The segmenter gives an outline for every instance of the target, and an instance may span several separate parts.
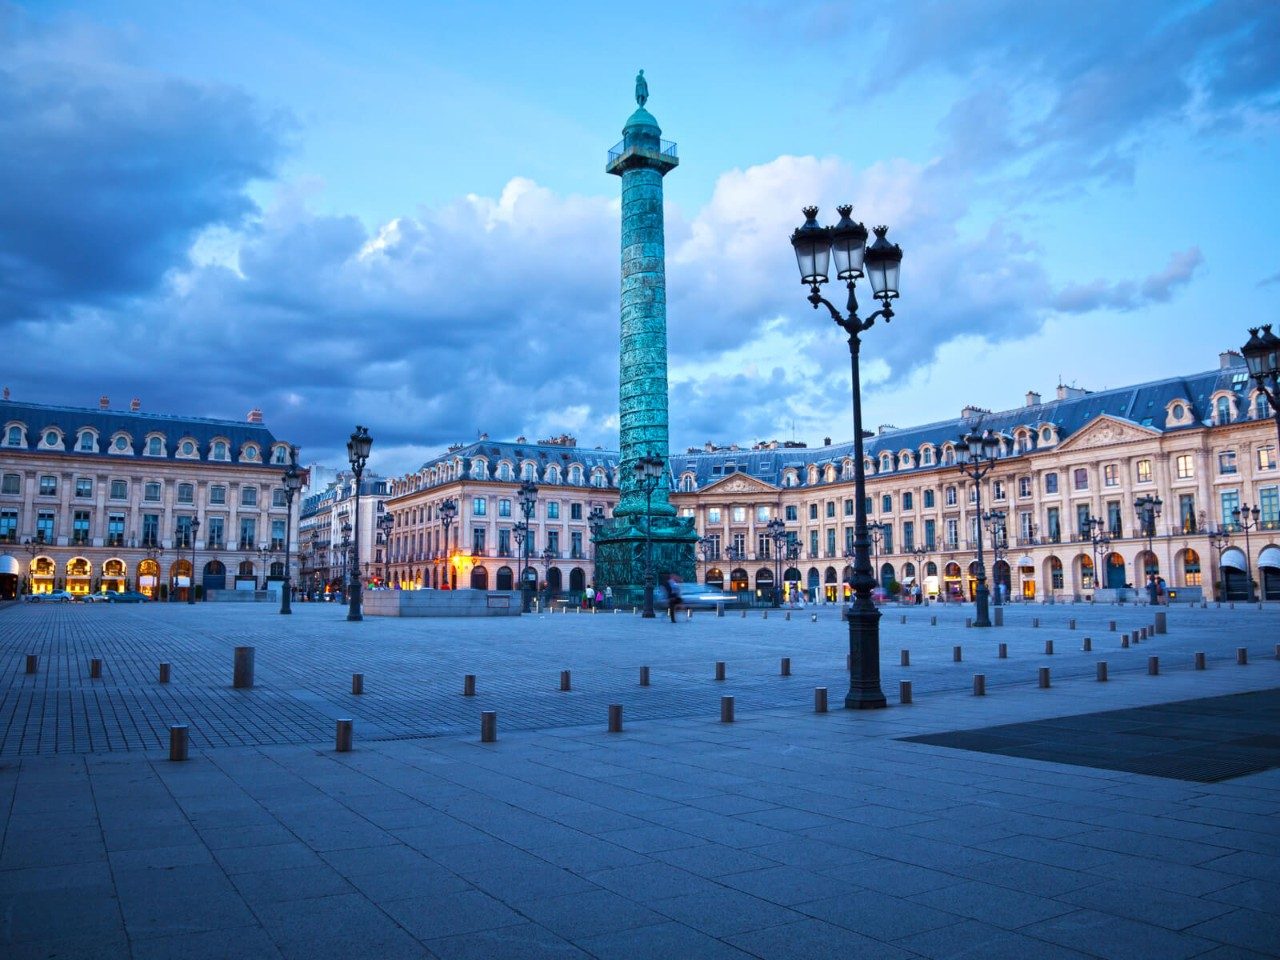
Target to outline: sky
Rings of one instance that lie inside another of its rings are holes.
[[[347,434],[360,423],[375,437],[371,469],[398,476],[457,442],[573,434],[584,445],[617,449],[620,184],[603,166],[632,109],[635,71],[643,67],[663,137],[679,143],[680,165],[665,179],[671,446],[852,437],[848,349],[838,327],[807,304],[788,239],[811,202],[833,223],[836,203],[850,202],[866,225],[884,224],[905,252],[896,317],[863,337],[864,424],[904,426],[957,416],[964,405],[1006,410],[1064,383],[1095,390],[1210,369],[1257,324],[1280,321],[1280,5],[1271,0],[1111,0],[677,3],[373,2],[0,2],[0,341],[9,359],[0,378],[17,400],[78,406],[140,398],[145,411],[241,419],[253,408],[310,463],[343,464]]]

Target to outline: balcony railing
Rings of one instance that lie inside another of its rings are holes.
[[[608,151],[607,165],[611,165],[622,157],[628,152],[625,139],[618,143]],[[661,155],[674,159],[678,158],[677,145],[674,141],[659,140],[659,151]],[[632,152],[637,152],[633,148]]]

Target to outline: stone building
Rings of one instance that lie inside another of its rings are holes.
[[[332,476],[332,480],[304,496],[300,512],[298,537],[300,572],[299,588],[308,598],[318,599],[328,596],[345,596],[351,572],[352,547],[357,539],[355,518],[356,506],[354,473],[346,470],[328,471],[323,468],[312,476]],[[359,510],[358,559],[363,584],[371,589],[383,586],[388,573],[383,535],[377,521],[383,516],[388,484],[386,480],[366,471],[361,480]]]
[[[0,596],[65,589],[79,596],[100,590],[136,589],[154,598],[187,599],[187,592],[261,587],[284,576],[287,507],[280,476],[289,462],[290,444],[273,436],[256,409],[242,422],[143,413],[136,398],[127,411],[113,409],[105,396],[94,409],[15,402],[5,395],[0,412]]]

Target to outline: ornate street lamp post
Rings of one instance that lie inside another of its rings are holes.
[[[546,599],[548,606],[553,598],[554,592],[551,585],[550,570],[553,562],[556,558],[558,552],[549,546],[544,548],[541,554],[545,569]]]
[[[1237,528],[1243,530],[1246,542],[1245,548],[1247,601],[1251,603],[1255,601],[1255,596],[1252,572],[1252,560],[1250,552],[1249,535],[1250,531],[1259,527],[1260,509],[1257,505],[1250,507],[1246,504],[1232,510],[1232,518]]]
[[[1222,555],[1230,544],[1231,535],[1228,529],[1222,528],[1216,531],[1212,531],[1207,535],[1211,549],[1215,552],[1218,570],[1218,596],[1220,600],[1226,598],[1226,586],[1225,569],[1222,563]]]
[[[981,519],[991,537],[993,577],[996,583],[994,604],[1000,607],[1003,603],[1001,585],[999,578],[999,565],[1006,540],[1004,535],[1005,529],[1006,516],[1004,511],[997,510],[981,513]]]
[[[1266,396],[1277,427],[1277,436],[1280,440],[1280,337],[1273,333],[1271,323],[1258,328],[1250,328],[1250,339],[1242,349],[1249,372],[1258,387]]]
[[[384,513],[377,522],[378,527],[382,535],[383,555],[383,585],[389,587],[390,582],[391,544],[390,538],[395,524],[394,517],[389,513]]]
[[[285,547],[285,577],[282,592],[280,615],[291,615],[291,603],[292,581],[291,572],[292,504],[302,485],[302,475],[297,463],[297,447],[291,447],[291,462],[282,475],[287,507]]]
[[[522,611],[527,613],[531,611],[532,592],[536,584],[536,572],[531,583],[528,575],[530,571],[529,556],[532,549],[532,527],[530,521],[535,511],[538,489],[532,480],[526,479],[520,485],[517,495],[524,520],[522,524],[516,524],[514,530],[521,553],[522,563],[520,577],[522,596]]]
[[[1093,569],[1091,603],[1095,600],[1097,591],[1099,587],[1099,562],[1100,556],[1104,562],[1109,555],[1111,543],[1111,538],[1106,529],[1106,522],[1101,518],[1088,515],[1083,521],[1087,536],[1092,545]]]
[[[643,577],[644,601],[642,618],[650,619],[655,617],[654,605],[655,572],[653,568],[652,547],[652,494],[660,481],[665,465],[663,458],[656,455],[648,455],[638,459],[634,466],[636,477],[646,496],[645,550],[644,554]]]
[[[988,430],[981,433],[974,431],[963,436],[957,451],[957,466],[961,473],[975,482],[976,510],[979,521],[976,525],[977,545],[978,584],[975,599],[976,611],[974,627],[990,627],[989,606],[989,596],[983,551],[982,497],[981,480],[994,468],[999,445],[999,439]]]
[[[851,205],[837,207],[841,218],[835,227],[822,227],[816,222],[817,206],[804,207],[805,223],[790,237],[803,283],[810,291],[808,298],[814,309],[825,305],[835,323],[848,335],[851,363],[851,386],[853,421],[856,511],[855,518],[855,538],[854,601],[848,612],[850,656],[850,687],[844,705],[852,709],[881,708],[888,704],[880,685],[879,613],[871,596],[874,582],[871,569],[865,500],[866,491],[859,361],[861,336],[881,317],[887,322],[895,315],[889,302],[898,296],[898,280],[903,251],[886,240],[887,227],[875,227],[876,242],[866,247],[868,235],[864,226],[851,220]],[[821,295],[820,286],[828,282],[828,263],[834,252],[837,279],[845,282],[848,293],[845,315]],[[883,306],[864,320],[858,317],[855,282],[864,275],[864,267],[875,297]]]
[[[351,566],[349,584],[349,604],[347,621],[363,621],[359,551],[361,480],[371,451],[372,441],[366,427],[358,425],[350,437],[347,446],[349,461],[355,477],[355,523],[352,547]]]
[[[1157,575],[1149,570],[1149,566],[1155,559],[1153,551],[1153,540],[1156,534],[1156,520],[1161,517],[1163,501],[1159,496],[1144,495],[1135,499],[1135,508],[1140,527],[1146,540],[1147,548],[1143,571],[1144,577],[1153,577]]]
[[[872,557],[871,571],[874,583],[883,587],[878,558],[879,548],[888,525],[882,522],[873,522],[867,524],[867,530],[871,545]],[[856,560],[856,542],[854,554]]]
[[[196,539],[200,526],[200,522],[198,518],[193,517],[190,524],[191,549],[192,553],[187,602],[190,606],[195,603],[196,544]]]
[[[155,573],[153,577],[153,600],[159,600],[160,574],[159,560],[165,551],[153,538],[145,542],[144,557],[152,562]]]
[[[772,542],[775,571],[775,579],[773,590],[772,607],[780,607],[781,595],[782,559],[788,537],[783,519],[775,517],[766,524],[767,535]]]
[[[27,566],[26,575],[29,597],[34,596],[34,577],[32,569],[35,557],[41,553],[47,545],[42,531],[37,531],[37,535],[34,539],[28,538],[24,541],[23,546],[30,558]]]
[[[451,561],[450,529],[457,516],[458,508],[456,499],[450,498],[445,500],[439,505],[438,512],[444,531],[444,558],[445,562],[444,579],[450,589],[456,588],[456,584],[453,579]]]
[[[928,599],[924,583],[924,560],[927,556],[929,552],[929,547],[922,542],[913,547],[910,552],[915,557],[916,577],[916,582],[920,589],[922,602]]]

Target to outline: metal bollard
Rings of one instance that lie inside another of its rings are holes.
[[[496,711],[483,711],[481,714],[481,743],[487,743],[496,742],[497,738],[497,716]]]
[[[692,619],[693,612],[693,608],[686,608],[686,620],[689,621]]]
[[[1045,640],[1045,655],[1054,655],[1054,644],[1053,640]]]
[[[722,723],[730,723],[734,722],[734,696],[721,696],[720,719]]]
[[[1068,621],[1068,630],[1076,630],[1076,619],[1071,617]]]
[[[1159,674],[1159,660],[1158,656],[1148,656],[1148,675],[1155,676]]]
[[[784,616],[784,620],[789,622],[791,619],[791,613],[788,609],[788,611],[786,611]]]
[[[335,748],[335,752],[349,752],[352,750],[353,738],[353,719],[339,719],[336,721]]]
[[[28,654],[26,657],[26,674],[35,674],[38,670],[38,655],[34,654]]]
[[[608,706],[608,732],[615,733],[622,732],[622,706],[618,704],[613,704]]]
[[[900,703],[906,705],[912,703],[912,681],[900,681],[899,688],[899,693]]]
[[[715,665],[715,681],[725,681],[726,666],[724,661],[717,661]]]
[[[719,619],[724,617],[724,603],[719,601],[716,605],[716,615]]]
[[[169,761],[186,761],[188,757],[188,725],[171,725],[169,729],[170,734]]]
[[[1032,627],[1037,628],[1041,625],[1038,617],[1032,619]]]
[[[1008,655],[1007,647],[1007,643],[1003,642],[998,644],[998,653],[997,655],[999,659],[1007,659]]]
[[[762,619],[767,621],[768,617],[768,611],[763,609],[762,614]]]
[[[851,672],[852,666],[852,658],[851,654],[846,654],[846,670]]]
[[[747,616],[747,611],[744,607],[741,612],[741,618],[745,619]]]
[[[159,671],[158,682],[161,684],[169,684],[171,677],[171,663],[159,663]]]
[[[1004,626],[1004,610],[1002,606],[997,606],[994,611],[994,626],[999,627]]]
[[[930,626],[937,626],[937,616],[931,616],[930,621]]]
[[[1241,647],[1236,650],[1237,658],[1237,665],[1247,665],[1248,659],[1248,652],[1246,647]]]
[[[957,645],[953,647],[953,662],[962,662],[962,646]]]
[[[253,687],[254,681],[255,647],[241,646],[234,649],[233,672],[233,689],[248,689]]]
[[[650,684],[650,668],[647,666],[640,667],[639,686],[648,687]]]
[[[973,617],[966,617],[965,622],[965,628],[972,628],[973,621]]]
[[[1204,652],[1196,652],[1194,656],[1194,670],[1206,670],[1206,656]]]
[[[1129,636],[1128,634],[1123,634],[1121,642],[1121,647],[1125,649],[1129,648],[1130,645]]]
[[[812,623],[816,623],[818,621],[818,617],[816,613],[812,614],[811,615],[811,621]]]
[[[364,679],[364,675],[361,673],[354,673],[352,676],[351,691],[353,695],[363,695]]]
[[[1042,689],[1050,687],[1050,669],[1047,667],[1040,667],[1038,670],[1038,686]]]
[[[814,693],[814,708],[815,712],[820,713],[828,712],[827,688],[823,687],[816,687]]]
[[[973,678],[973,696],[985,696],[985,674],[975,674]]]
[[[1092,649],[1092,642],[1090,637],[1083,638],[1082,649],[1085,652],[1090,652]]]
[[[559,687],[560,691],[569,691],[571,688],[571,678],[570,671],[566,670],[562,670],[560,673],[560,683]]]
[[[1097,672],[1096,676],[1098,682],[1106,682],[1108,679],[1108,666],[1107,661],[1099,661],[1096,668]]]
[[[900,652],[900,665],[904,667],[910,666],[910,655],[909,650],[903,648]]]
[[[905,625],[907,623],[907,619],[906,615],[902,615],[900,618],[900,623]]]
[[[475,696],[476,684],[476,676],[469,674],[464,676],[464,681],[463,696],[470,697]]]
[[[102,660],[99,658],[94,658],[90,660],[90,678],[101,678],[102,672]]]
[[[1275,645],[1275,659],[1280,660],[1280,643]]]
[[[780,675],[786,677],[791,676],[791,660],[788,656],[781,659],[780,668]]]
[[[1116,621],[1112,620],[1113,621],[1109,621],[1109,632],[1116,632]]]

